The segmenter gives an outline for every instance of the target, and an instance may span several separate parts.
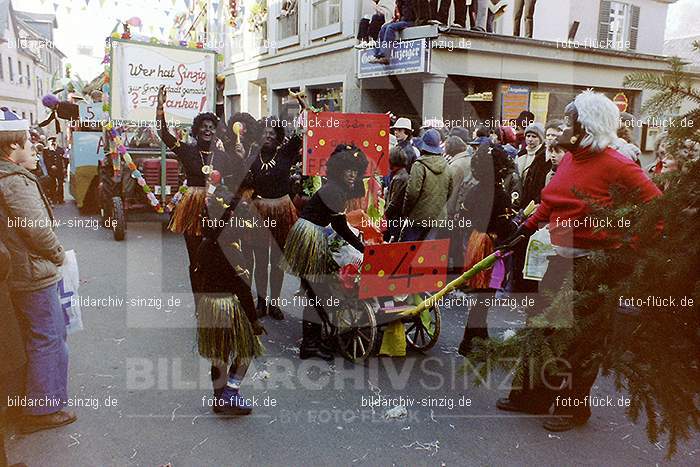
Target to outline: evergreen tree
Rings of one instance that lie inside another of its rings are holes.
[[[567,371],[562,361],[557,365],[550,364],[579,342],[598,343],[593,348],[602,349],[602,353],[586,357],[602,359],[603,374],[613,376],[617,389],[626,391],[632,401],[626,413],[636,423],[644,413],[648,438],[653,444],[668,435],[667,457],[671,457],[676,453],[679,441],[688,439],[700,430],[700,296],[700,236],[697,231],[700,222],[700,162],[688,160],[681,171],[661,176],[655,180],[664,192],[663,196],[643,205],[634,204],[629,195],[615,194],[613,207],[591,206],[595,217],[629,221],[631,226],[625,230],[621,248],[595,253],[586,271],[578,271],[552,299],[551,305],[539,315],[530,319],[527,326],[504,341],[480,341],[469,358],[468,368],[476,368],[484,382],[489,372],[497,368],[514,371],[514,385],[523,383],[524,365],[512,363],[517,360],[527,361],[531,374],[554,374]],[[670,151],[677,151],[688,138],[700,142],[700,92],[692,87],[682,61],[673,58],[668,72],[659,75],[647,72],[627,76],[625,84],[657,91],[644,108],[652,115],[660,115],[678,108],[686,100],[693,108],[673,119],[669,125]],[[675,299],[675,303],[662,306],[620,307],[620,297],[645,299],[650,296]],[[580,310],[592,309],[590,318],[572,323],[572,306]],[[591,292],[577,293],[572,289],[572,279],[594,285]],[[677,124],[684,119],[694,126]],[[700,52],[700,44],[695,44],[696,50]]]

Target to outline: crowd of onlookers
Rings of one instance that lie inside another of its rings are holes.
[[[11,418],[21,433],[29,433],[73,423],[77,418],[75,414],[64,410],[68,397],[68,348],[66,342],[66,325],[59,297],[58,284],[61,278],[60,268],[65,258],[64,250],[53,230],[52,204],[45,193],[52,195],[54,202],[62,202],[62,187],[65,168],[63,155],[57,153],[55,143],[50,141],[47,147],[29,132],[29,122],[21,119],[4,106],[0,112],[0,323],[0,409],[11,404],[13,410],[0,412],[0,465],[6,465],[4,442],[5,426]],[[37,156],[37,149],[45,151],[44,158]],[[48,166],[48,170],[41,169],[40,164]]]
[[[561,136],[567,126],[565,119],[552,119],[544,124],[535,121],[532,113],[524,111],[509,125],[480,125],[470,130],[463,127],[440,127],[431,122],[418,129],[415,137],[411,119],[393,117],[390,163],[391,173],[383,178],[386,196],[387,241],[450,238],[450,272],[458,275],[475,262],[468,259],[472,228],[455,228],[456,224],[465,227],[467,218],[474,224],[486,222],[481,231],[486,233],[491,213],[479,209],[472,201],[477,198],[490,209],[495,202],[503,200],[499,215],[511,218],[530,203],[540,204],[542,191],[553,179],[560,163],[569,149],[561,145]],[[648,176],[682,169],[685,160],[700,159],[700,143],[688,140],[678,154],[667,151],[667,138],[662,134],[656,141],[655,160],[643,169]],[[634,141],[633,116],[622,112],[616,137],[611,140],[609,147],[641,167],[641,151]],[[509,260],[509,271],[503,289],[513,292],[533,292],[537,290],[537,283],[523,278],[522,271],[525,259],[525,245],[520,244]],[[498,167],[491,168],[479,181],[474,174],[474,159],[483,145],[500,154]],[[495,181],[496,188],[483,189]],[[426,224],[425,219],[433,219],[432,225]],[[498,198],[502,192],[506,199]]]
[[[426,0],[363,0],[363,17],[360,23],[357,37],[361,44],[372,46],[374,42],[379,44],[375,56],[375,62],[388,64],[388,55],[390,43],[396,40],[398,33],[404,29],[415,26],[436,25],[440,28],[465,28],[473,31],[494,33],[494,20],[504,13],[510,2],[505,0]],[[521,36],[521,24],[524,24],[524,37],[533,38],[534,17],[536,0],[513,0],[512,5],[514,12],[513,36]],[[452,5],[454,5],[454,14],[450,15]]]
[[[461,287],[471,292],[492,297],[499,292],[533,294],[537,303],[532,310],[524,310],[529,318],[546,309],[553,293],[567,286],[565,280],[567,272],[594,267],[589,260],[595,251],[618,248],[616,233],[597,229],[583,221],[590,215],[592,202],[608,206],[614,202],[615,187],[628,191],[640,203],[647,203],[662,193],[651,175],[679,170],[689,161],[700,159],[700,142],[687,140],[681,149],[672,154],[663,135],[656,140],[655,161],[648,167],[642,167],[641,152],[634,139],[635,120],[632,115],[620,112],[612,101],[602,94],[586,90],[564,109],[562,118],[540,123],[531,112],[524,111],[513,121],[494,126],[491,120],[471,130],[461,127],[448,128],[433,121],[423,125],[414,137],[410,120],[405,117],[394,119],[389,176],[385,178],[388,229],[385,239],[409,241],[446,238],[450,240],[449,271],[453,278],[470,269],[501,245],[512,245],[512,254],[504,255],[501,272],[483,271],[470,279]],[[551,387],[545,389],[540,381],[538,386],[514,391],[496,405],[501,410],[548,415],[552,408]],[[592,344],[588,350],[574,349],[564,355],[573,367],[568,391],[582,401],[594,382],[599,368],[597,359],[581,360],[580,354],[598,355]],[[514,242],[546,230],[553,252],[543,277],[523,276],[527,258],[527,241]],[[463,338],[457,351],[466,357],[472,350],[476,339],[489,338],[487,322],[488,300],[480,300],[469,309]],[[588,407],[569,410],[553,409],[554,418],[545,422],[543,427],[552,431],[564,431],[586,422],[591,415]],[[574,275],[573,286],[577,291],[595,290],[598,285],[586,283]],[[523,209],[529,205],[537,205],[534,214],[524,220]],[[586,311],[573,308],[574,320],[583,319]]]

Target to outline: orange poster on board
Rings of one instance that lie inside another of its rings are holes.
[[[423,292],[430,292],[439,290],[444,287],[446,283],[448,258],[449,240],[428,240],[420,242],[404,242],[367,246],[365,250],[364,259],[361,269],[361,276],[359,294],[359,298],[382,297]]]
[[[307,111],[304,120],[303,175],[326,175],[326,162],[337,145],[343,144],[356,146],[364,152],[370,162],[365,176],[375,173],[386,175],[389,171],[389,115],[383,114],[324,112],[315,113]]]

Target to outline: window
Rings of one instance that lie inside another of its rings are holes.
[[[321,108],[325,111],[336,112],[341,112],[343,107],[343,84],[336,84],[338,85],[309,89],[311,105],[317,108]]]
[[[34,120],[33,112],[30,112],[30,124],[32,124],[33,126]]]
[[[298,21],[297,0],[284,0],[281,4],[281,9],[280,14],[277,18],[278,22],[278,39],[281,40],[291,38],[298,35]]]
[[[638,6],[625,3],[624,2],[604,0],[600,2],[599,27],[598,40],[600,48],[610,48],[618,50],[637,50],[637,45],[640,9]]]
[[[626,38],[627,24],[629,13],[629,5],[618,2],[610,2],[610,7],[608,39],[612,44],[612,48],[618,49],[622,49]]]
[[[22,63],[18,58],[17,62],[18,74],[18,84],[21,84],[22,82]]]
[[[2,56],[0,54],[0,79],[4,80],[4,69],[2,60]]]
[[[8,57],[8,68],[9,78],[10,82],[14,82],[14,75],[13,68],[12,57]]]
[[[341,0],[312,0],[312,29],[316,30],[339,23],[340,21]]]
[[[31,87],[31,82],[30,67],[28,63],[26,66],[27,85],[27,87]]]

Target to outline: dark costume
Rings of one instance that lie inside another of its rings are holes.
[[[328,161],[328,183],[315,193],[303,209],[299,218],[291,229],[285,244],[283,266],[286,271],[300,278],[310,304],[305,307],[303,313],[303,337],[300,354],[301,358],[318,355],[322,332],[322,327],[318,317],[326,317],[324,307],[311,305],[318,299],[324,304],[329,296],[328,282],[339,268],[333,259],[328,237],[324,229],[330,224],[335,232],[360,252],[364,251],[363,243],[349,228],[345,214],[345,205],[348,200],[357,197],[365,191],[362,176],[367,166],[366,156],[358,149],[353,147],[339,146]],[[359,174],[352,189],[342,181],[342,172],[347,169],[354,169]]]
[[[508,156],[499,145],[482,145],[472,159],[472,174],[477,181],[465,198],[466,205],[461,215],[472,221],[472,230],[464,233],[467,237],[464,270],[468,270],[493,252],[497,244],[512,233],[514,226],[509,219],[512,210],[510,197],[506,193],[502,185],[504,176],[510,171]],[[487,320],[488,307],[485,299],[492,297],[499,285],[492,284],[492,269],[480,272],[464,284],[483,295],[469,311],[463,339],[459,349],[461,354],[468,355],[472,339],[476,337],[484,339],[488,338]]]
[[[66,166],[63,148],[58,147],[55,149],[44,149],[43,160],[48,172],[47,187],[48,187],[47,194],[52,203],[60,204],[64,202],[64,183],[66,172]]]
[[[238,397],[238,385],[245,374],[251,358],[262,354],[262,346],[251,325],[256,321],[255,309],[249,285],[243,278],[247,273],[240,240],[239,223],[231,220],[234,211],[240,204],[239,192],[245,176],[243,161],[231,156],[215,147],[214,143],[198,140],[194,145],[180,142],[167,130],[164,115],[158,116],[162,141],[173,151],[182,165],[187,177],[188,189],[175,209],[169,227],[173,232],[184,233],[190,261],[190,277],[196,305],[199,354],[212,362],[212,377],[215,398],[223,403],[213,407],[216,412],[250,413],[250,408],[241,406],[231,398]],[[205,120],[217,123],[218,119],[212,114],[200,114],[193,124],[193,134],[197,137],[198,126]],[[218,171],[222,182],[217,186],[210,185],[210,171]],[[228,372],[228,385],[223,377],[229,360],[234,360]],[[218,219],[217,225],[222,227],[210,228],[207,219]],[[228,387],[232,380],[238,381],[235,387]],[[210,170],[201,170],[208,165]]]
[[[269,310],[271,315],[277,319],[282,319],[283,315],[276,305],[265,306],[265,295],[274,303],[279,299],[283,277],[283,272],[279,266],[282,253],[288,234],[297,219],[297,212],[290,195],[292,187],[290,176],[292,168],[301,159],[300,152],[302,141],[300,135],[295,134],[277,147],[260,146],[259,150],[251,155],[250,174],[255,193],[253,204],[262,224],[256,231],[256,236],[252,244],[255,255],[255,280],[258,297],[258,309],[264,314]],[[268,264],[270,277],[270,294],[267,296],[268,274]]]

